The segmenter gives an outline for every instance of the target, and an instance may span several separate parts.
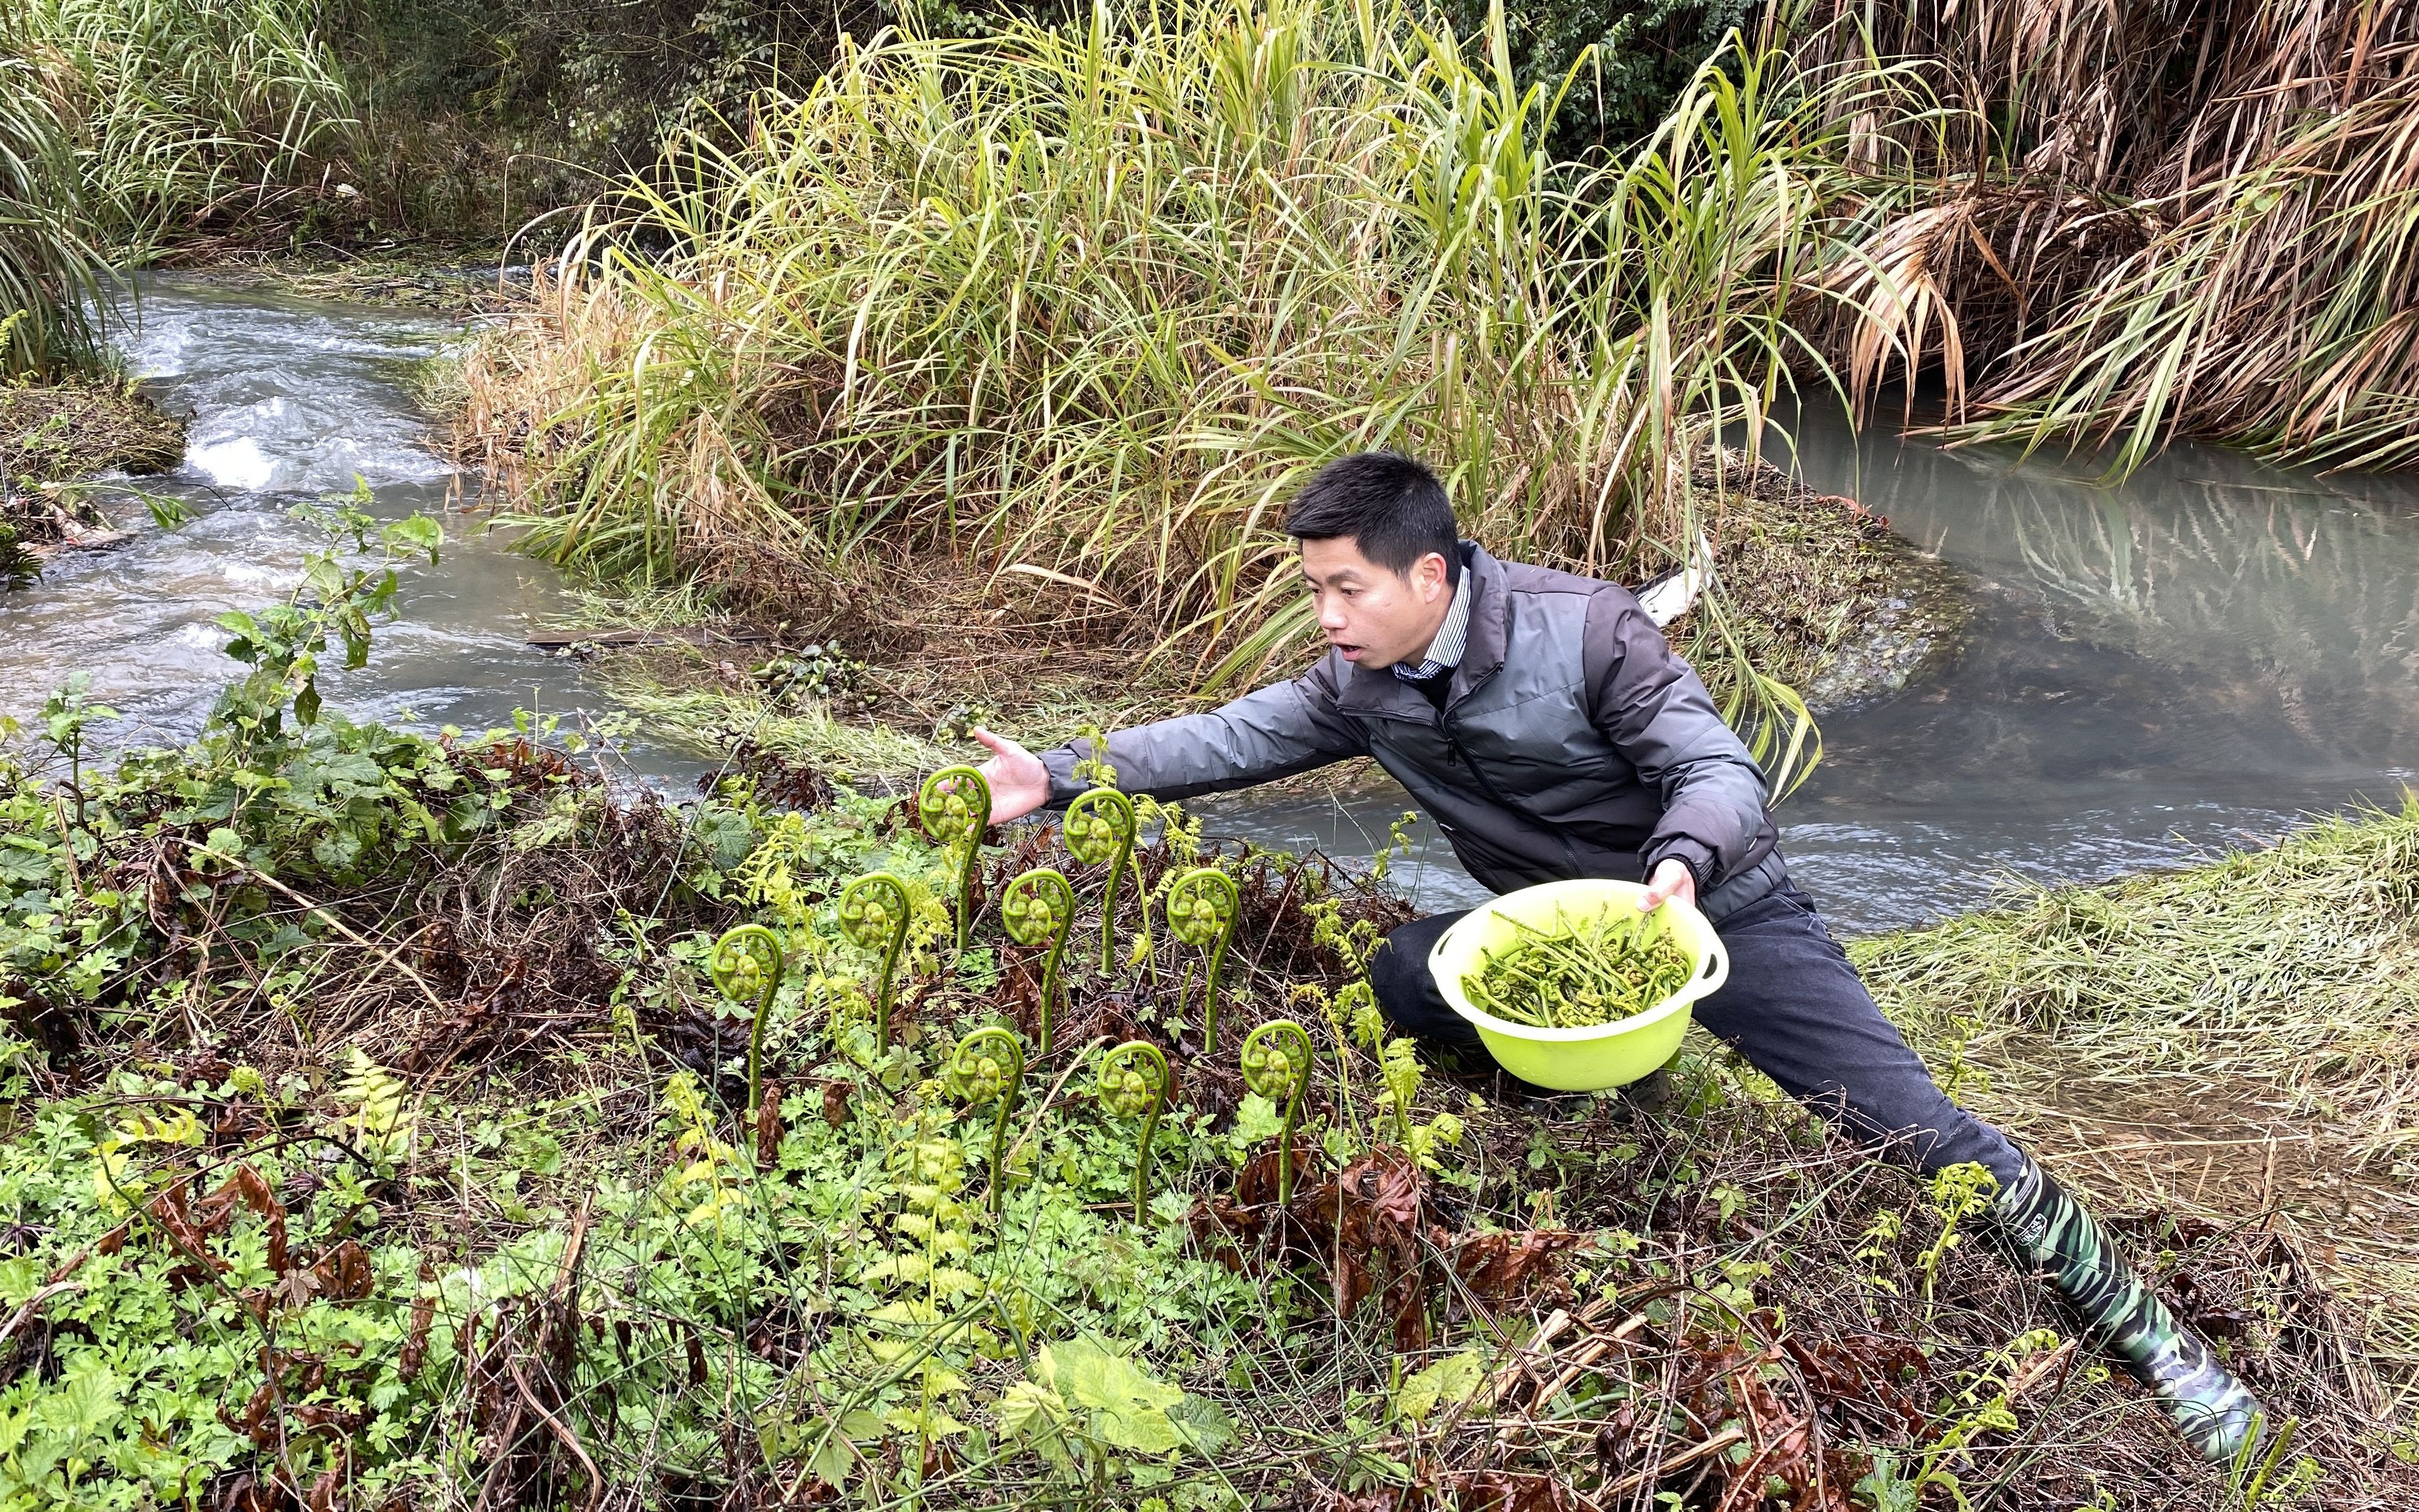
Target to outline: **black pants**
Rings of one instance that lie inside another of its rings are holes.
[[[1959,1163],[1979,1162],[2006,1184],[2018,1173],[2019,1153],[2004,1134],[1960,1109],[1938,1088],[1923,1064],[1887,1020],[1803,893],[1786,883],[1775,892],[1719,921],[1717,928],[1732,960],[1729,980],[1719,991],[1693,1005],[1696,1022],[1736,1049],[1790,1095],[1869,1142],[1890,1140],[1889,1153],[1928,1172]],[[1381,1010],[1397,1029],[1419,1039],[1484,1056],[1476,1030],[1448,1006],[1425,965],[1429,949],[1460,913],[1425,918],[1390,933],[1371,961],[1371,978]]]

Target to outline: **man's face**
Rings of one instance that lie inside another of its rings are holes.
[[[1443,556],[1430,552],[1414,563],[1408,574],[1399,574],[1368,561],[1352,537],[1302,540],[1302,565],[1327,639],[1348,661],[1377,670],[1423,654],[1442,624],[1452,597]]]

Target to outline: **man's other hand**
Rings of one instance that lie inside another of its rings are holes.
[[[1691,906],[1696,903],[1696,888],[1693,875],[1685,863],[1675,858],[1667,858],[1658,865],[1639,905],[1641,912],[1650,912],[1674,898]]]
[[[978,768],[990,786],[992,796],[992,823],[1003,823],[1025,816],[1047,803],[1050,788],[1048,772],[1041,761],[1017,743],[978,727],[972,732],[976,739],[994,754]]]

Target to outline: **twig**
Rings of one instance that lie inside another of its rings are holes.
[[[84,1283],[66,1279],[85,1262],[90,1252],[88,1248],[80,1250],[52,1274],[48,1281],[21,1305],[0,1328],[0,1343],[5,1343],[29,1323],[41,1305],[53,1296],[84,1289]]]
[[[283,894],[363,949],[377,951],[377,945],[351,929],[331,911],[308,899],[275,877],[255,869],[241,860],[191,840],[184,841],[191,851],[209,856],[240,871],[264,885]],[[440,1013],[449,1011],[449,1006],[417,971],[397,958],[401,949],[419,934],[417,933],[382,951],[377,965],[393,964],[414,983]]]
[[[1107,1035],[1097,1036],[1083,1047],[1061,1073],[1015,1141],[1002,1156],[1003,1170],[1012,1165],[1015,1156],[1036,1134],[1040,1123],[1073,1072],[1081,1067],[1091,1053],[1106,1042]]]

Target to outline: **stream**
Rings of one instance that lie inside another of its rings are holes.
[[[567,664],[524,643],[536,617],[572,612],[574,604],[552,567],[514,554],[454,504],[458,471],[431,449],[428,422],[410,398],[414,371],[463,332],[453,318],[294,299],[195,281],[146,280],[133,327],[116,341],[127,367],[166,411],[193,415],[184,464],[176,472],[132,484],[183,502],[193,517],[171,529],[156,528],[138,501],[102,500],[130,540],[109,549],[64,553],[48,564],[38,586],[0,595],[0,711],[23,717],[74,671],[91,673],[90,696],[126,717],[94,734],[119,748],[190,739],[238,667],[221,653],[228,635],[212,619],[285,597],[323,537],[291,512],[365,484],[373,515],[392,520],[417,511],[441,517],[447,537],[437,568],[404,569],[393,621],[377,625],[368,666],[321,676],[328,702],[354,716],[432,728],[507,725],[516,708],[553,712],[601,705]],[[670,774],[697,764],[648,751],[641,770]]]
[[[2059,459],[1959,451],[1810,423],[1795,454],[1809,485],[1856,498],[1971,578],[1978,609],[1961,643],[1900,695],[1826,716],[1824,762],[1779,811],[1793,871],[1843,933],[1916,924],[1983,902],[2010,879],[2081,880],[2189,860],[2213,848],[2266,841],[2314,813],[2398,798],[2419,748],[2419,482],[2292,473],[2216,450],[2182,446],[2116,486]],[[446,511],[448,544],[438,568],[409,572],[368,668],[327,679],[329,698],[356,715],[433,727],[501,725],[516,708],[602,711],[576,667],[524,643],[537,617],[571,612],[575,602],[548,566],[512,554],[450,504],[457,481],[408,396],[412,370],[460,332],[449,319],[156,280],[120,349],[164,408],[195,415],[183,468],[142,486],[183,500],[195,517],[176,529],[152,528],[139,503],[112,509],[134,534],[116,548],[61,556],[34,587],[0,595],[0,711],[25,717],[73,671],[90,671],[93,696],[128,716],[113,744],[171,742],[193,734],[231,670],[212,617],[287,593],[315,538],[287,511],[363,480],[380,516]],[[1333,796],[1230,796],[1203,805],[1213,831],[1364,859],[1383,842],[1406,798],[1388,782]],[[1483,897],[1429,825],[1415,825],[1395,876],[1435,907]],[[695,759],[640,747],[622,753],[640,778],[693,777]]]
[[[2284,471],[2221,449],[2180,445],[2117,486],[2060,457],[2017,458],[2006,450],[1952,450],[1814,420],[1767,452],[1818,490],[1853,497],[1968,577],[1976,612],[1963,634],[1899,694],[1825,713],[1823,762],[1776,811],[1793,874],[1843,935],[1917,925],[1989,902],[2015,882],[2090,881],[2269,842],[2314,816],[2365,803],[2398,806],[2419,756],[2419,480]],[[1390,783],[1344,795],[1210,804],[1215,828],[1363,857],[1385,841],[1407,796]],[[1484,897],[1430,826],[1419,825],[1399,871],[1432,906],[1464,906]]]

